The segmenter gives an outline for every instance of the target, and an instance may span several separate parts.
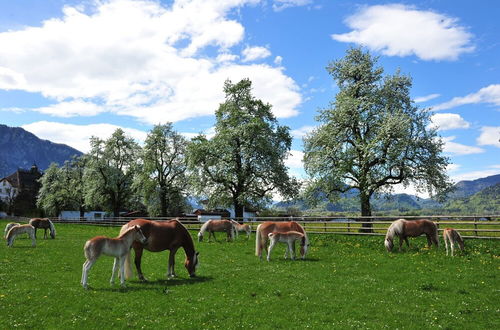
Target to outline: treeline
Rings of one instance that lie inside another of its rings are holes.
[[[174,130],[171,123],[156,126],[148,133],[144,146],[140,146],[119,128],[106,141],[93,136],[90,141],[91,150],[86,154],[73,159],[60,166],[53,164],[49,167],[42,178],[37,204],[47,215],[54,216],[63,210],[80,210],[81,217],[86,210],[105,210],[117,217],[124,210],[146,210],[150,216],[175,216],[191,210],[186,196],[193,195],[206,197],[209,206],[234,207],[236,216],[242,217],[244,207],[257,207],[270,203],[273,193],[278,193],[287,198],[296,197],[299,185],[297,180],[289,176],[284,162],[289,154],[292,139],[288,127],[280,126],[271,111],[271,106],[252,96],[250,80],[245,79],[235,84],[227,80],[224,86],[226,99],[216,112],[215,135],[209,139],[203,133],[190,141]]]

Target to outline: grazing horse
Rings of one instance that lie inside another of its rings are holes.
[[[302,259],[305,259],[308,250],[309,242],[307,234],[302,226],[296,222],[292,221],[286,222],[277,222],[267,221],[259,224],[256,230],[256,256],[262,259],[262,250],[265,249],[269,236],[268,238],[269,233],[276,232],[284,232],[295,231],[303,234],[305,239],[304,245],[301,245],[300,251]],[[293,248],[295,251],[295,244],[293,244]]]
[[[285,250],[285,254],[284,258],[286,259],[289,251],[293,261],[295,258],[295,252],[294,245],[295,241],[300,240],[301,242],[300,244],[302,248],[306,243],[306,239],[304,234],[296,231],[290,231],[288,232],[273,232],[268,234],[268,238],[270,239],[270,244],[268,250],[267,256],[267,260],[269,263],[271,253],[276,243],[281,242],[287,244],[287,249]]]
[[[416,237],[425,234],[427,238],[429,248],[433,244],[437,247],[439,246],[438,231],[436,224],[434,222],[427,220],[417,220],[409,221],[402,219],[400,219],[393,222],[389,227],[386,234],[384,243],[386,248],[388,252],[391,252],[394,246],[393,240],[395,236],[399,237],[399,249],[400,251],[404,240],[409,248],[408,237]]]
[[[231,220],[209,220],[202,225],[198,234],[198,240],[200,243],[203,239],[204,234],[207,230],[209,233],[208,239],[210,243],[210,238],[212,235],[217,242],[214,232],[227,232],[227,241],[234,240],[236,233],[236,229],[234,225]]]
[[[56,235],[56,231],[54,226],[51,220],[47,218],[34,218],[30,219],[29,224],[33,226],[35,229],[35,238],[36,236],[36,230],[39,228],[44,229],[44,239],[48,238],[47,237],[47,229],[49,229],[51,238],[54,239]]]
[[[190,234],[186,228],[177,219],[166,221],[153,221],[142,219],[135,219],[122,226],[121,232],[132,226],[136,225],[140,226],[144,234],[149,240],[144,244],[136,242],[132,245],[135,252],[135,264],[139,279],[143,281],[146,281],[141,269],[141,261],[143,249],[153,252],[160,252],[168,249],[170,252],[168,266],[167,277],[175,277],[175,255],[180,246],[184,249],[186,256],[185,265],[190,277],[195,277],[196,269],[198,265],[198,258],[199,252],[195,251],[194,243]],[[130,252],[125,262],[125,275],[127,279],[133,275],[130,257]]]
[[[245,232],[247,235],[247,239],[249,239],[251,234],[251,229],[252,231],[251,225],[247,224],[241,224],[236,221],[232,220],[231,221],[235,227],[236,237],[238,234],[238,232]]]
[[[88,273],[93,265],[101,255],[111,256],[115,258],[110,281],[112,285],[114,284],[115,274],[119,266],[120,269],[120,283],[122,287],[125,287],[125,282],[124,265],[126,257],[130,250],[132,243],[136,241],[144,244],[147,240],[139,226],[133,226],[121,234],[116,238],[110,238],[103,236],[97,236],[87,241],[84,246],[84,253],[86,260],[83,265],[81,283],[84,288],[87,288]]]
[[[457,244],[462,252],[464,251],[464,242],[459,232],[452,228],[445,228],[443,232],[443,239],[445,243],[446,253],[447,256],[448,254],[448,243],[450,244],[451,250],[451,256],[453,256],[454,252],[454,245]]]
[[[31,238],[33,247],[36,246],[35,228],[32,225],[28,224],[25,224],[21,225],[13,226],[8,232],[6,237],[7,241],[7,245],[8,247],[12,247],[15,239],[17,236],[22,234],[27,233],[30,238]]]
[[[4,230],[4,238],[8,237],[7,236],[7,234],[11,228],[15,226],[19,226],[20,224],[21,223],[17,223],[11,222],[7,224]]]

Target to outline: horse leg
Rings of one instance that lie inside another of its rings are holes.
[[[115,276],[117,269],[119,265],[119,261],[118,257],[115,257],[114,260],[112,271],[111,279],[110,280],[110,284],[112,285],[114,284]]]
[[[135,258],[134,260],[138,276],[139,280],[144,281],[146,281],[141,269],[141,262],[143,250],[143,248],[138,248],[134,247],[135,253]]]
[[[47,239],[47,228],[44,228],[44,239]]]
[[[119,261],[120,275],[120,284],[122,288],[126,287],[125,282],[125,264],[126,256],[123,256],[119,258],[118,263]]]
[[[269,263],[270,259],[270,256],[275,244],[275,241],[273,240],[272,239],[268,249],[267,254],[267,260]]]
[[[36,240],[35,236],[31,233],[29,235],[32,240],[32,247],[35,247],[36,245]]]
[[[177,249],[173,249],[171,250],[170,251],[168,265],[167,278],[170,277],[176,277],[175,270],[175,257]]]
[[[445,236],[444,238],[445,247],[446,251],[446,252],[447,257],[449,252],[448,251],[448,240]]]
[[[289,242],[288,244],[288,248],[290,251],[291,260],[295,260],[295,247],[292,248],[292,246],[296,243],[294,242]]]
[[[88,288],[87,281],[88,283],[88,273],[92,267],[96,260],[96,259],[92,260],[88,260],[84,263],[83,267],[82,282],[83,287],[86,289]]]

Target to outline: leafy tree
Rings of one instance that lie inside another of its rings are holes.
[[[242,217],[244,206],[259,206],[270,200],[272,192],[279,192],[284,198],[295,196],[298,190],[298,184],[296,180],[288,175],[284,161],[288,156],[292,141],[288,127],[280,126],[271,111],[271,104],[265,104],[251,95],[251,82],[248,78],[234,84],[229,81],[225,81],[224,90],[226,97],[225,102],[220,105],[216,113],[215,137],[208,139],[203,135],[194,138],[188,149],[189,167],[194,173],[193,185],[198,193],[204,194],[208,197],[210,206],[234,206],[236,217]]]
[[[162,216],[173,215],[177,215],[183,211],[184,202],[184,198],[182,194],[187,185],[186,173],[187,163],[186,156],[187,140],[182,136],[173,130],[171,122],[167,124],[155,126],[147,136],[143,150],[142,157],[142,166],[139,177],[139,185],[145,199],[145,203],[148,207],[149,214]]]
[[[133,179],[137,169],[139,157],[139,152],[140,148],[132,138],[126,136],[122,129],[117,129],[108,140],[103,140],[93,136],[90,141],[91,145],[91,149],[88,155],[88,161],[84,176],[84,181],[85,203],[90,206],[102,206],[105,210],[113,212],[114,217],[118,217],[121,210],[128,206],[133,198]]]
[[[441,155],[443,143],[438,137],[435,129],[429,127],[429,113],[416,107],[410,96],[411,78],[397,72],[393,75],[383,77],[383,68],[375,66],[378,59],[359,48],[349,49],[345,58],[330,63],[327,69],[339,86],[339,91],[329,108],[321,110],[316,119],[322,124],[304,139],[305,149],[304,159],[306,172],[312,177],[307,190],[310,201],[321,191],[327,194],[329,198],[334,199],[341,193],[353,189],[358,189],[362,216],[371,216],[370,198],[376,192],[391,192],[394,184],[414,184],[419,191],[427,190],[430,194],[442,196],[452,185],[445,171],[449,159]]]
[[[47,215],[56,216],[63,210],[69,210],[76,209],[80,211],[80,217],[83,217],[85,209],[83,187],[84,185],[83,178],[86,161],[85,156],[79,156],[65,162],[60,168],[54,163],[51,164],[40,180],[41,186],[37,198],[37,206],[43,210]]]

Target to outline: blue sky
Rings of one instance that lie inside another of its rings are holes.
[[[215,110],[224,99],[222,85],[225,79],[237,80],[248,77],[253,81],[254,95],[271,105],[281,124],[289,126],[294,136],[293,151],[287,162],[293,175],[304,176],[301,164],[303,135],[319,124],[315,120],[318,109],[326,107],[334,98],[337,88],[325,69],[329,62],[343,57],[348,47],[362,45],[380,58],[379,63],[389,75],[398,69],[413,77],[412,95],[419,106],[431,109],[433,120],[445,142],[445,151],[452,161],[448,174],[455,180],[473,179],[500,173],[500,23],[500,3],[496,1],[403,1],[219,0],[150,1],[114,0],[108,1],[22,0],[0,0],[0,123],[12,126],[20,126],[42,138],[70,145],[82,151],[88,150],[88,139],[92,134],[106,139],[118,126],[141,142],[153,124],[172,121],[176,130],[190,137],[202,132],[209,135],[213,132]]]

